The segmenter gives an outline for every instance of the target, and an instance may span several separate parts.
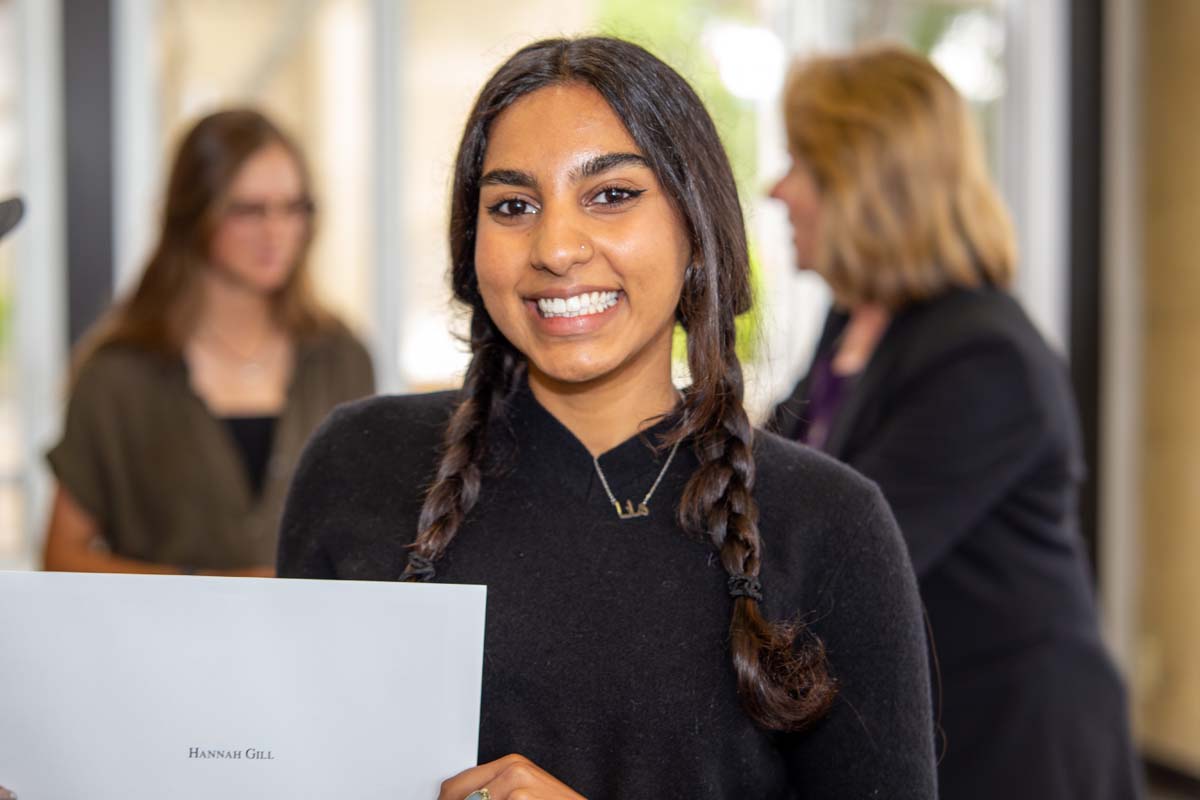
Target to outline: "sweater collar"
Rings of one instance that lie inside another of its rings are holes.
[[[508,404],[507,416],[520,473],[557,483],[579,498],[590,500],[598,496],[608,500],[597,474],[592,455],[578,438],[536,399],[526,380],[522,380]],[[613,493],[621,503],[630,498],[637,504],[654,483],[669,454],[669,448],[659,448],[662,438],[678,421],[678,414],[670,414],[596,458]],[[687,459],[681,458],[688,449],[685,442],[670,470],[673,474]]]

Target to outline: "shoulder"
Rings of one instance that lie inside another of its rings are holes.
[[[336,362],[348,359],[369,359],[368,350],[358,336],[339,320],[334,320],[329,327],[313,335],[304,342],[306,351],[319,358]]]
[[[176,359],[153,353],[131,345],[112,344],[104,346],[92,353],[76,368],[71,387],[71,397],[85,399],[91,403],[102,402],[105,397],[119,398],[128,395],[141,395],[149,385],[161,385],[172,373],[181,369],[181,363]]]
[[[370,429],[382,426],[404,429],[425,429],[442,431],[457,402],[458,392],[449,390],[437,392],[405,395],[383,395],[367,398],[342,405],[334,413],[327,424],[334,425],[343,430]]]
[[[815,449],[764,430],[756,430],[754,444],[756,471],[756,495],[760,496],[759,504],[815,505],[814,511],[824,511],[834,507],[848,507],[847,504],[860,503],[877,492],[875,484],[848,466]]]
[[[992,288],[970,289],[955,289],[935,299],[914,305],[902,311],[888,333],[888,337],[903,340],[906,353],[915,358],[931,359],[940,356],[980,348],[1006,350],[1031,360],[1052,361],[1057,359],[1017,300],[1007,292]]]
[[[955,381],[970,379],[975,383],[1001,387],[1008,396],[1024,396],[1030,403],[1068,405],[1070,392],[1064,359],[1050,347],[1014,297],[1003,291],[990,289],[954,290],[937,299],[916,305],[902,312],[887,334],[879,353],[885,363],[880,365],[889,375],[888,384],[898,390],[901,385],[917,385],[939,375],[954,376]]]
[[[377,396],[343,404],[337,407],[315,432],[309,443],[306,459],[334,459],[347,462],[348,466],[359,464],[366,466],[379,461],[381,468],[390,462],[392,470],[408,462],[414,452],[434,452],[440,444],[447,421],[455,406],[457,393],[452,391],[425,394]]]
[[[764,431],[757,431],[755,441],[756,480],[754,493],[760,512],[760,528],[767,554],[765,561],[787,570],[797,586],[824,582],[823,575],[836,563],[865,560],[908,566],[907,552],[894,517],[878,486],[850,467],[814,449]]]

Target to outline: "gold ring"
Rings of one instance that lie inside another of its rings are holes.
[[[485,787],[471,793],[464,798],[464,800],[491,800],[491,796],[489,790]]]

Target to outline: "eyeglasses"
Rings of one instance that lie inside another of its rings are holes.
[[[295,200],[271,204],[272,203],[231,200],[224,209],[224,216],[231,221],[249,223],[261,223],[276,214],[288,220],[306,220],[312,217],[315,212],[315,203],[310,198],[302,198]]]

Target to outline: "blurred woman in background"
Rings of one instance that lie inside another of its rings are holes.
[[[800,269],[813,269],[827,281],[835,299],[809,372],[772,417],[775,430],[828,452],[877,482],[897,515],[917,573],[940,666],[944,755],[938,771],[942,798],[1131,798],[1138,794],[1123,687],[1101,643],[1084,552],[1077,528],[1076,488],[1084,470],[1075,407],[1063,366],[1007,291],[1016,262],[1010,221],[986,173],[979,139],[962,98],[923,56],[887,45],[839,57],[818,58],[795,67],[785,90],[785,116],[792,167],[770,193],[788,207]]]
[[[336,404],[372,393],[373,372],[365,347],[313,296],[306,261],[313,234],[314,208],[308,171],[295,143],[262,114],[247,109],[216,113],[199,121],[182,140],[171,171],[158,244],[135,291],[112,308],[84,340],[76,359],[63,438],[48,455],[58,483],[43,554],[47,570],[272,575],[279,517],[294,464],[309,433]]]

